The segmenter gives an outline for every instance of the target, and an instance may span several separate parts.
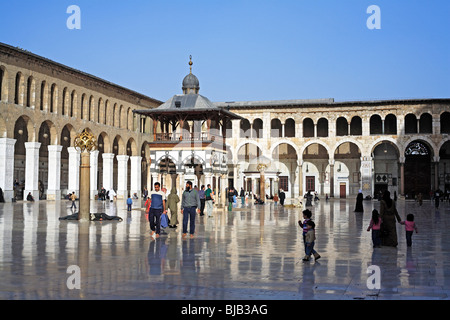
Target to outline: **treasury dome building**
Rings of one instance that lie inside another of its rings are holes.
[[[140,195],[144,187],[150,188],[158,180],[168,187],[183,182],[187,176],[197,185],[211,183],[215,190],[223,195],[226,187],[231,186],[254,194],[272,196],[281,188],[289,198],[299,198],[309,190],[337,198],[353,197],[361,190],[365,196],[387,190],[410,199],[420,192],[427,196],[434,189],[450,189],[450,99],[421,99],[337,102],[333,99],[213,102],[199,94],[200,83],[192,71],[185,78],[180,92],[165,103],[20,49],[0,43],[0,183],[6,202],[15,197],[22,200],[30,191],[36,199],[56,200],[73,191],[78,192],[80,153],[74,146],[74,136],[84,130],[90,131],[97,138],[98,150],[91,153],[91,197],[95,198],[99,188],[114,189],[120,199],[135,193]],[[172,108],[180,108],[177,117],[166,117]],[[201,108],[208,108],[210,117],[202,115]],[[21,188],[13,188],[16,178]]]

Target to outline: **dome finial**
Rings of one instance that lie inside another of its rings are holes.
[[[192,74],[192,66],[193,64],[192,59],[192,55],[190,55],[190,60],[189,64],[190,66],[190,74]]]

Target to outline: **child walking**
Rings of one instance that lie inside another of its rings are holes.
[[[306,242],[305,240],[306,234],[308,231],[307,227],[307,223],[310,219],[311,221],[312,212],[308,209],[307,209],[303,211],[303,217],[304,221],[302,223],[300,219],[298,222],[299,226],[304,230],[302,232],[303,240],[306,248]]]
[[[372,217],[369,226],[366,231],[368,231],[372,230],[372,237],[373,247],[376,248],[380,248],[381,246],[381,241],[380,232],[382,220],[380,216],[379,217],[379,213],[375,208],[372,212]]]
[[[418,233],[418,229],[414,221],[414,215],[412,214],[408,214],[406,220],[407,221],[401,221],[400,224],[405,225],[406,234],[407,246],[407,247],[411,247],[412,245],[412,237],[414,230]]]
[[[321,256],[314,250],[314,246],[316,238],[315,233],[315,224],[312,220],[308,220],[306,223],[307,232],[305,236],[305,256],[302,261],[309,261],[311,256],[312,253],[316,262]]]

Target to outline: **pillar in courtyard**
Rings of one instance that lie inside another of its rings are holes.
[[[439,162],[440,158],[439,156],[435,156],[434,158],[433,156],[434,172],[434,190],[438,189],[439,187]]]
[[[68,192],[70,193],[75,192],[78,196],[79,190],[79,180],[80,158],[80,150],[74,147],[69,147],[68,150],[69,155],[68,184]]]
[[[104,187],[106,191],[112,190],[113,188],[113,176],[114,172],[113,169],[113,165],[114,153],[104,153],[102,154],[103,162],[103,187]]]
[[[14,185],[13,187],[15,177],[13,177],[14,169],[14,148],[16,141],[15,139],[4,138],[0,138],[0,172],[3,174],[0,174],[0,188],[3,190],[5,202],[11,202],[14,195]]]
[[[258,164],[257,169],[260,173],[260,180],[259,191],[260,199],[263,201],[265,201],[265,171],[267,167],[267,165],[260,163],[262,164]]]
[[[25,181],[25,187],[23,196],[23,200],[25,200],[29,192],[32,195],[36,201],[39,200],[38,180],[39,168],[39,150],[42,143],[36,142],[25,142],[26,156]]]
[[[90,152],[90,197],[91,199],[95,199],[95,195],[99,194],[98,193],[97,184],[98,186],[98,161],[99,151],[95,150]]]
[[[130,191],[132,196],[136,193],[139,199],[141,196],[141,167],[142,157],[140,156],[132,156],[130,157],[131,165],[130,186],[131,190]]]
[[[401,157],[399,158],[400,172],[400,194],[403,198],[404,194],[405,196],[404,191],[404,176],[405,178],[404,171],[405,157]]]
[[[373,196],[373,185],[372,166],[373,160],[371,156],[362,156],[361,159],[361,165],[360,169],[361,177],[361,184],[360,188],[362,191],[364,199],[367,195]]]
[[[90,163],[91,159],[90,152],[96,149],[96,140],[92,134],[85,130],[83,132],[75,137],[74,145],[79,149],[81,153],[80,174],[80,186],[79,205],[78,220],[83,221],[90,221],[90,178],[91,180],[90,171]]]
[[[117,195],[118,199],[126,199],[128,195],[127,187],[128,181],[128,173],[127,175],[128,167],[128,162],[129,156],[125,155],[119,155],[117,156],[118,166],[118,170],[117,191]]]
[[[329,159],[330,171],[330,197],[334,197],[334,163],[335,163],[334,159],[330,160]]]
[[[61,200],[60,180],[61,182],[61,152],[63,147],[59,145],[48,145],[48,181],[47,196],[47,200]]]

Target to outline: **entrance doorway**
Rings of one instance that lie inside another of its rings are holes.
[[[424,198],[429,198],[429,195],[431,187],[431,160],[430,149],[423,143],[415,141],[409,144],[405,152],[405,163],[404,170],[405,180],[404,184],[405,192],[405,196],[410,199],[414,199],[417,194],[421,192]]]
[[[340,198],[346,198],[346,183],[340,183]]]
[[[315,190],[315,177],[313,176],[307,176],[306,179],[306,192],[310,191],[314,192]]]

